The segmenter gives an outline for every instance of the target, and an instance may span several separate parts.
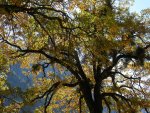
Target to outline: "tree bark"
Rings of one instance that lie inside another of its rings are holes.
[[[99,84],[95,84],[94,91],[94,107],[95,113],[102,113],[103,109],[102,102],[102,98],[100,94],[100,89]]]
[[[102,113],[103,109],[102,102],[102,98],[100,94],[99,85],[100,84],[95,84],[94,91],[93,93],[95,94],[93,94],[92,94],[90,85],[88,84],[90,83],[82,82],[80,85],[81,90],[86,103],[90,113]],[[93,97],[91,96],[93,95]]]
[[[83,97],[85,101],[90,112],[91,113],[95,113],[94,110],[94,102],[92,96],[90,84],[86,81],[82,81],[80,84],[80,89],[83,95]]]

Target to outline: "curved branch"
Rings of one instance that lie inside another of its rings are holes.
[[[3,42],[9,45],[18,49],[18,50],[22,50],[20,46],[10,43],[7,39],[6,41],[2,36],[1,38],[2,42]]]
[[[32,99],[32,102],[36,101],[35,100],[43,98],[45,95],[49,95],[51,93],[55,90],[56,90],[56,89],[60,83],[61,82],[57,82],[55,83],[45,92],[40,96],[35,97],[37,98]]]
[[[147,113],[149,113],[149,110],[146,108],[144,108],[146,112]]]
[[[80,81],[81,81],[81,78],[79,74],[77,73],[80,73],[76,70],[75,70],[65,62],[59,59],[57,59],[57,58],[50,55],[49,55],[43,51],[41,50],[23,49],[19,46],[11,43],[3,38],[2,37],[2,41],[3,41],[7,44],[19,50],[16,50],[23,53],[22,55],[24,55],[28,53],[35,53],[44,55],[45,57],[53,61],[54,62],[58,63],[66,68]]]
[[[43,6],[36,7],[32,8],[34,7],[30,7],[28,8],[24,6],[26,5],[21,6],[13,5],[4,4],[0,4],[0,8],[3,9],[4,9],[10,13],[24,12],[28,11],[29,13],[29,11],[32,12],[37,11],[41,9],[44,10],[42,9],[52,11],[60,13],[64,16],[68,16],[67,17],[69,16],[64,12],[60,10],[57,10],[51,7],[48,7],[43,5]]]
[[[87,78],[85,74],[81,65],[81,63],[79,59],[79,57],[77,51],[75,51],[75,58],[77,67],[82,78],[87,81]]]
[[[61,18],[57,17],[51,17],[44,14],[38,11],[39,9],[43,9],[53,11],[62,13],[63,16],[67,16],[68,18],[67,14],[59,10],[57,10],[53,8],[43,7],[44,6],[40,7],[34,7],[36,8],[30,7],[28,8],[23,6],[9,5],[0,4],[0,9],[4,10],[10,14],[14,13],[23,12],[28,14],[32,16],[36,14],[43,17],[44,18],[50,20],[54,20],[58,21],[61,27],[61,28],[66,29],[72,29],[72,30],[77,28],[79,27],[71,28],[65,27],[63,24],[63,20]]]
[[[53,45],[54,48],[55,46],[55,42],[52,38],[48,32],[38,19],[36,17],[33,13],[32,15],[35,20],[45,32],[49,37],[51,42]]]
[[[49,63],[43,63],[45,64],[41,64],[44,77],[46,77],[46,74],[45,69],[51,64]]]
[[[113,98],[115,98],[116,102],[118,99],[116,101],[116,97],[118,97],[127,102],[127,103],[131,108],[131,106],[130,102],[129,104],[130,100],[123,96],[119,94],[115,93],[102,93],[103,98],[107,96],[109,96]]]
[[[82,113],[82,103],[83,95],[80,94],[79,101],[79,113]]]
[[[120,72],[114,71],[116,72],[111,72],[111,74],[119,74],[125,78],[128,79],[139,79],[139,77],[135,78],[137,77],[130,77],[126,76]]]
[[[77,83],[64,83],[61,85],[69,87],[74,87],[78,85],[79,85],[80,82],[75,82]]]
[[[109,113],[111,113],[111,109],[109,104],[105,98],[104,99],[105,103],[109,111]]]
[[[48,98],[48,97],[50,94],[51,93],[47,94],[44,105],[44,113],[48,113],[47,112],[46,110],[50,103],[55,93],[56,92],[52,92],[52,93],[49,99]],[[48,101],[48,102],[47,103],[47,101]]]

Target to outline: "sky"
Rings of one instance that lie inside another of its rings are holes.
[[[131,11],[135,11],[139,13],[140,13],[141,10],[146,8],[150,8],[150,0],[134,0],[134,4],[131,8]]]

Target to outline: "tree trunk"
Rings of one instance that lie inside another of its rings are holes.
[[[95,85],[94,92],[94,96],[93,94],[94,98],[93,100],[91,90],[89,83],[83,82],[84,83],[80,84],[80,87],[83,94],[84,99],[86,103],[90,113],[102,113],[103,109],[102,104],[102,100],[99,90],[95,90],[99,87]]]
[[[102,113],[103,109],[102,102],[102,98],[100,92],[100,80],[99,83],[96,83],[94,89],[94,107],[95,113]]]
[[[100,96],[99,99],[94,100],[96,101],[91,100],[93,101],[88,101],[88,99],[86,98],[84,98],[90,113],[102,113],[103,112],[102,99]]]
[[[91,92],[91,88],[88,82],[84,81],[80,83],[80,89],[83,95],[83,96],[88,108],[89,108],[90,113],[95,113],[94,110],[95,112],[94,107],[94,103]]]

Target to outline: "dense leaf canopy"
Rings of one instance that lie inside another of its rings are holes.
[[[29,71],[24,72],[27,76],[32,74],[34,85],[25,91],[21,91],[17,88],[13,89],[8,85],[7,87],[5,76],[0,78],[0,97],[1,105],[3,105],[0,109],[3,112],[10,112],[10,110],[18,111],[22,109],[23,106],[28,105],[32,106],[41,99],[44,99],[44,104],[34,111],[38,113],[45,112],[52,112],[58,109],[68,112],[74,111],[79,112],[102,113],[103,109],[107,108],[108,112],[115,110],[121,113],[134,113],[139,111],[144,108],[148,112],[147,108],[150,108],[150,95],[149,91],[150,81],[150,58],[149,54],[150,42],[150,28],[149,24],[150,20],[150,10],[146,9],[139,15],[135,13],[129,13],[129,7],[133,1],[125,0],[62,0],[5,0],[0,0],[0,7],[0,70],[2,74],[7,70],[9,65],[17,63],[21,64],[22,69],[28,69]],[[3,104],[6,98],[8,98],[11,93],[15,93],[23,98],[23,101],[17,102],[14,98],[10,98],[13,102],[8,106],[4,106]],[[39,73],[43,75],[42,77],[38,77]]]

